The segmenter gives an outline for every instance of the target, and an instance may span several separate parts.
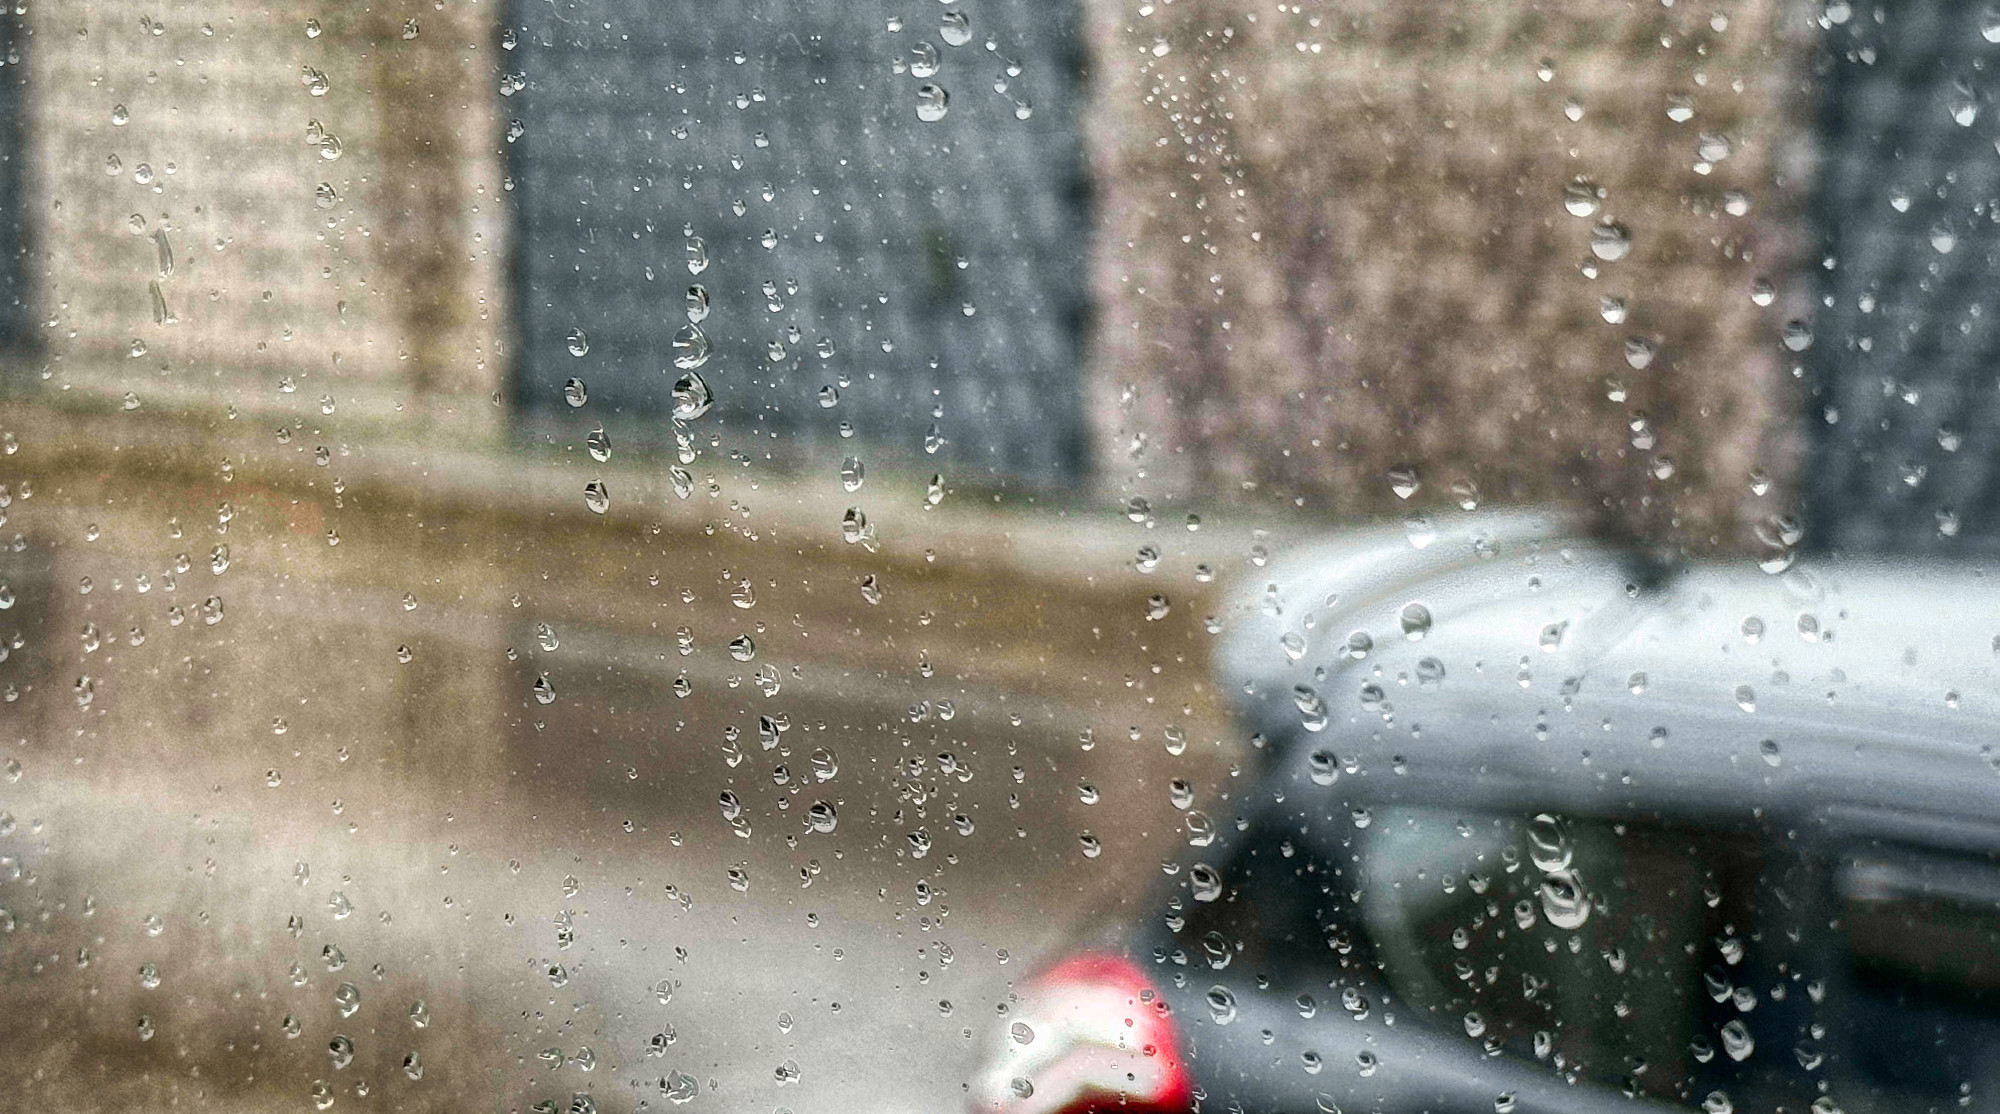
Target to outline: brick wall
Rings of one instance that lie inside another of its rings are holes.
[[[1798,163],[1808,103],[1800,89],[1813,31],[1806,12],[1777,0],[1724,3],[1324,3],[1250,5],[1228,0],[1091,0],[1096,171],[1103,202],[1093,289],[1099,305],[1092,393],[1105,466],[1139,490],[1231,491],[1241,485],[1338,513],[1454,502],[1453,484],[1474,483],[1485,500],[1567,499],[1599,515],[1605,528],[1699,548],[1745,541],[1757,522],[1788,507],[1797,405],[1781,328],[1805,307],[1788,273],[1802,241]],[[1424,487],[1406,504],[1391,490],[1388,472],[1415,464]],[[1593,254],[1593,238],[1613,231],[1629,232],[1629,252],[1612,261]],[[1750,297],[1760,276],[1777,287],[1769,307]],[[1748,477],[1761,470],[1773,481],[1761,498]]]
[[[325,395],[346,409],[390,414],[410,406],[485,413],[501,380],[501,207],[496,114],[496,0],[335,5],[290,1],[251,6],[145,0],[93,0],[91,4],[37,3],[30,6],[20,47],[29,73],[30,215],[37,239],[34,273],[48,384],[68,397],[136,398],[140,406],[222,405],[319,415]]]

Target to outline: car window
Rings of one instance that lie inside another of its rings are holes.
[[[1435,1025],[1457,1028],[1484,1047],[1549,1061],[1556,1070],[1670,1098],[1722,1044],[1732,1060],[1751,1038],[1745,1025],[1720,1017],[1712,998],[1732,996],[1755,917],[1757,850],[1754,837],[1573,820],[1544,813],[1524,818],[1397,810],[1380,817],[1358,839],[1365,886],[1355,903],[1391,988]],[[1649,1019],[1644,1027],[1625,1024],[1633,1016]]]
[[[1840,973],[1847,990],[1866,1005],[1852,1014],[1843,1034],[1853,1065],[1870,1083],[1891,1095],[1944,1095],[1977,1069],[2000,1017],[1996,1003],[1995,942],[2000,939],[2000,877],[1990,859],[1965,857],[1928,850],[1878,844],[1856,849],[1837,874],[1838,910],[1845,963]]]

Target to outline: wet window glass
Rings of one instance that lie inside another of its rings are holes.
[[[1992,1107],[1999,1092],[2000,536],[2000,6],[1944,0],[731,0],[0,0],[0,1095],[41,1114],[128,1110],[1127,1114],[1601,1110],[1878,1112]]]

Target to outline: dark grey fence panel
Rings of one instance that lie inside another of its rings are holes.
[[[24,173],[26,162],[25,142],[26,74],[22,52],[26,45],[20,31],[26,17],[9,5],[0,12],[0,351],[17,351],[35,343],[36,334],[29,276],[29,239],[27,229]]]
[[[708,288],[713,356],[699,370],[716,392],[717,409],[698,421],[785,448],[841,443],[840,422],[850,422],[856,442],[906,451],[917,461],[933,424],[944,439],[934,458],[966,473],[1058,483],[1081,474],[1085,203],[1077,128],[1079,14],[1067,0],[964,0],[948,5],[910,0],[736,0],[718,5],[659,0],[517,0],[501,68],[526,82],[500,102],[520,133],[508,146],[515,217],[516,396],[529,418],[567,413],[562,385],[574,375],[590,388],[584,416],[666,424],[674,373],[670,348],[691,282]],[[950,94],[943,119],[919,120],[919,89],[932,83]],[[964,13],[971,39],[954,47],[940,31],[947,13]],[[685,229],[707,243],[707,270],[689,273]],[[940,69],[928,78],[909,72],[920,43],[934,48]],[[570,330],[582,329],[589,352],[571,356]],[[840,401],[823,408],[821,388],[832,385]]]
[[[1815,457],[1807,473],[1811,534],[1823,548],[1894,553],[2000,551],[2000,146],[2000,42],[1988,5],[1941,0],[1890,3],[1862,0],[1828,34],[1822,81],[1822,158],[1815,190],[1815,215],[1832,268],[1818,267],[1820,295],[1813,348]]]

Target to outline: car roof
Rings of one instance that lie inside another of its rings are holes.
[[[1930,825],[1952,844],[2000,842],[2000,829],[1974,834],[2000,815],[2000,573],[1978,562],[1806,558],[1772,573],[1749,558],[1700,561],[1661,571],[1547,513],[1515,511],[1370,525],[1300,546],[1238,585],[1215,661],[1221,682],[1270,749],[1274,776],[1307,786],[1314,754],[1322,783],[1331,764],[1353,800],[1419,800],[1675,814],[1808,813],[1815,823],[1879,832]],[[1318,700],[1325,704],[1324,728],[1308,730]]]

